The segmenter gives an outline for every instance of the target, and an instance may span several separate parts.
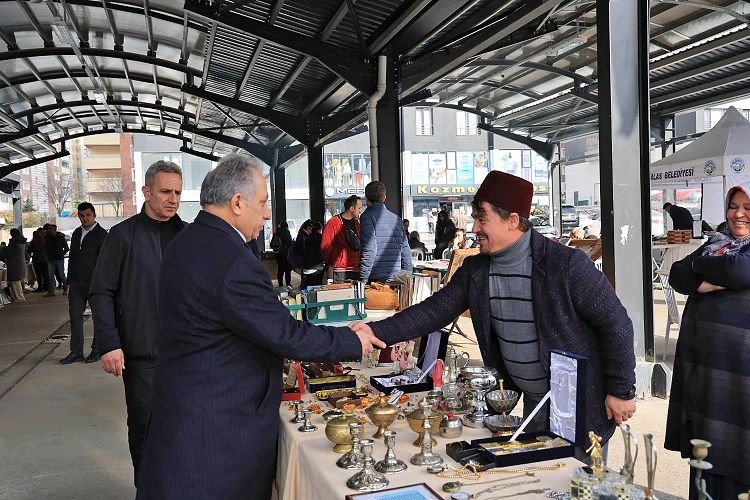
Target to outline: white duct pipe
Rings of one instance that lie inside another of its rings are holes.
[[[386,89],[387,56],[383,55],[378,56],[377,81],[377,87],[375,92],[369,97],[368,104],[368,118],[370,142],[371,162],[371,180],[379,180],[378,137],[376,112],[377,104],[385,93]]]

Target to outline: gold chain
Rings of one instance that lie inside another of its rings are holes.
[[[437,476],[446,479],[455,479],[457,478],[467,480],[477,481],[482,479],[484,475],[503,474],[515,474],[540,471],[553,471],[560,470],[566,467],[566,464],[562,462],[547,466],[531,466],[519,468],[491,470],[482,472],[477,471],[478,465],[471,460],[459,470],[450,464],[446,464],[446,470],[437,474]]]

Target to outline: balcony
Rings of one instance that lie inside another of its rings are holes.
[[[106,178],[91,178],[87,180],[86,187],[89,194],[98,193],[122,192],[122,179],[119,177],[108,177]]]
[[[84,167],[87,170],[121,170],[121,158],[119,154],[96,154],[85,158]]]
[[[116,133],[111,133],[109,134],[102,134],[90,136],[84,138],[84,142],[85,146],[120,146],[120,135]]]
[[[481,135],[481,129],[480,129],[476,127],[470,127],[458,126],[457,129],[457,135],[463,135],[461,136],[472,135]]]
[[[416,127],[416,135],[423,136],[429,135],[433,135],[434,133],[434,127],[431,125],[424,126],[418,125]]]

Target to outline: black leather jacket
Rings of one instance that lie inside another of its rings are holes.
[[[148,219],[143,209],[140,213],[112,227],[100,252],[92,278],[89,299],[93,314],[96,344],[101,354],[121,348],[126,358],[156,356],[158,340],[158,292],[159,276],[162,253],[158,229]],[[175,214],[170,221],[181,229],[187,225]]]

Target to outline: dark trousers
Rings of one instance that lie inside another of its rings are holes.
[[[277,254],[277,279],[279,287],[284,286],[283,281],[285,280],[287,286],[291,286],[291,273],[292,269],[285,254]]]
[[[64,272],[64,260],[47,260],[48,272],[48,286],[47,290],[50,292],[55,292],[55,279],[57,279],[62,286],[67,286],[67,279]]]
[[[34,258],[32,261],[35,273],[37,277],[37,290],[49,290],[48,283],[49,278],[48,273],[48,268],[46,260],[45,261],[41,261]]]
[[[350,271],[333,271],[333,283],[342,283],[354,280],[357,281],[359,277],[357,272]]]
[[[86,308],[88,302],[89,282],[70,284],[69,291],[69,312],[71,328],[70,351],[78,354],[83,355],[84,347],[83,314]],[[92,351],[95,351],[95,344],[92,340]]]
[[[149,422],[154,371],[156,364],[156,357],[130,358],[125,360],[125,369],[123,373],[127,411],[128,441],[134,472],[134,483],[137,487],[138,474],[147,426]]]
[[[312,273],[304,273],[304,271],[302,275],[301,284],[302,288],[309,286],[321,285],[323,281],[324,273],[323,269]]]

